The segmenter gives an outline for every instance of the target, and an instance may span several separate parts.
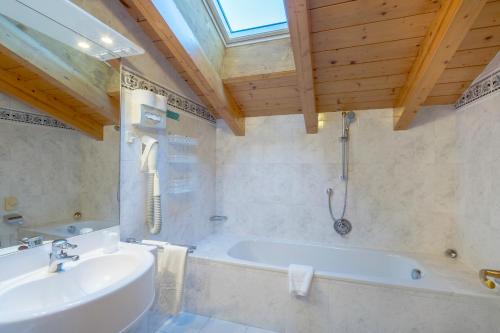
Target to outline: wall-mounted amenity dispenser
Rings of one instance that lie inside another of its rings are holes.
[[[166,113],[167,105],[165,96],[158,95],[153,92],[146,90],[137,89],[132,92],[134,106],[135,112],[133,112],[132,120],[132,124],[137,127],[144,130],[161,130],[166,128]]]

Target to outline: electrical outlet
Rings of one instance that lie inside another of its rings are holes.
[[[4,207],[5,211],[11,211],[16,209],[18,202],[17,198],[14,196],[9,196],[4,198]]]

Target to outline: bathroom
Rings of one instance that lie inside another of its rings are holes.
[[[0,3],[0,259],[0,332],[204,333],[497,332],[500,325],[500,259],[495,251],[500,235],[500,180],[500,1],[405,0],[111,0],[5,0]]]

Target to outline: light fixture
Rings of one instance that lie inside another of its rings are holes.
[[[88,43],[84,42],[78,42],[77,46],[78,44],[78,48],[79,47],[83,49],[89,49],[90,47],[90,45]]]
[[[0,0],[0,13],[30,28],[40,32],[79,51],[103,61],[111,59],[143,54],[144,50],[113,29],[68,0]]]
[[[101,36],[101,41],[108,45],[109,45],[113,44],[113,40],[109,37],[107,36],[103,36],[102,38]]]

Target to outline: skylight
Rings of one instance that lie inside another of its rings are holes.
[[[279,35],[286,35],[288,31],[286,15],[283,0],[206,0],[214,18],[225,41],[229,45],[237,42],[267,38]]]

